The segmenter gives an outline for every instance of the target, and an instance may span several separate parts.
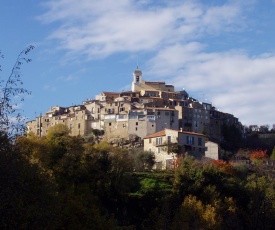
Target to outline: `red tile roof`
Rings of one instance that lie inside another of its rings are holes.
[[[160,136],[165,136],[165,130],[164,130],[157,132],[149,135],[145,137],[144,138],[144,139],[157,137]]]

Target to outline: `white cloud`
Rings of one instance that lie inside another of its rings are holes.
[[[169,47],[159,52],[154,58],[150,60],[150,67],[149,75],[153,73],[164,76],[169,75],[170,77],[165,80],[176,83],[178,87],[183,87],[190,92],[202,92],[210,97],[215,106],[225,112],[232,113],[236,116],[241,118],[241,122],[248,124],[262,124],[262,122],[270,124],[275,123],[274,117],[275,109],[273,105],[275,104],[275,98],[273,94],[275,87],[274,74],[275,76],[275,55],[268,54],[257,57],[250,57],[242,51],[237,51],[213,53],[204,53],[202,49],[203,47],[198,44],[191,43],[186,45],[177,45]]]
[[[232,35],[246,29],[251,30],[245,14],[247,10],[252,9],[254,1],[227,1],[223,4],[209,5],[203,1],[164,1],[165,3],[147,0],[138,1],[124,0],[78,0],[51,0],[44,6],[49,10],[39,18],[45,23],[54,23],[58,26],[49,37],[58,41],[62,49],[67,50],[69,54],[77,59],[81,54],[93,59],[102,58],[115,54],[127,52],[130,56],[138,52],[143,52],[151,55],[151,59],[147,62],[146,77],[167,81],[192,92],[204,92],[216,106],[223,111],[231,113],[240,118],[243,123],[252,124],[275,123],[274,117],[275,111],[275,100],[272,93],[275,88],[274,74],[275,70],[274,62],[275,57],[273,53],[251,57],[246,50],[239,49],[224,51],[210,51],[212,47],[208,47],[207,39],[210,40],[214,37],[223,39],[226,34]]]
[[[228,4],[206,8],[205,6],[195,2],[187,1],[172,5],[149,7],[148,1],[144,1],[143,4],[138,4],[138,1],[122,0],[112,1],[108,0],[94,1],[80,0],[82,1],[68,0],[50,1],[45,5],[50,10],[39,18],[44,22],[49,23],[55,22],[61,25],[49,37],[55,39],[61,42],[62,47],[67,50],[84,54],[92,58],[105,57],[117,52],[154,51],[165,45],[179,42],[182,43],[206,33],[215,33],[226,30],[236,24],[240,24],[239,15],[241,11],[241,6],[236,4]]]
[[[55,85],[51,85],[47,84],[43,86],[43,89],[47,91],[53,91],[51,92],[56,91],[56,86]]]

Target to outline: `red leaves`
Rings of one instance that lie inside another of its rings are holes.
[[[215,160],[211,161],[212,165],[219,169],[223,172],[227,174],[231,174],[230,175],[234,174],[234,168],[232,164],[222,160]]]
[[[253,150],[250,155],[250,160],[253,161],[259,161],[264,160],[268,158],[267,151],[268,150]]]

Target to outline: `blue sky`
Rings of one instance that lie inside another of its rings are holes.
[[[7,78],[18,53],[30,44],[36,46],[30,55],[33,61],[22,67],[24,87],[32,92],[18,107],[28,119],[32,119],[40,113],[45,113],[52,105],[67,106],[80,103],[87,98],[93,98],[102,91],[116,91],[129,90],[132,79],[132,73],[138,64],[143,73],[143,79],[150,81],[157,80],[176,85],[177,89],[185,89],[191,96],[203,101],[210,102],[221,111],[234,114],[245,125],[256,124],[260,125],[275,124],[275,42],[275,0],[265,0],[225,1],[219,0],[197,1],[171,0],[167,1],[155,0],[52,0],[30,0],[26,1],[2,0],[0,10],[0,49],[5,56],[1,61],[2,69],[1,78]]]

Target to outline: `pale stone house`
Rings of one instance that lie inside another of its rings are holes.
[[[179,155],[186,154],[193,156],[199,159],[205,155],[205,136],[199,133],[187,132],[178,130],[168,129],[163,130],[144,137],[144,151],[149,151],[154,153],[156,162],[155,169],[168,169],[173,167],[173,164]],[[172,146],[176,146],[174,145],[178,145],[178,153],[171,151]]]
[[[210,141],[206,141],[205,146],[205,157],[215,160],[219,160],[220,158],[220,148],[218,144],[214,142]]]

